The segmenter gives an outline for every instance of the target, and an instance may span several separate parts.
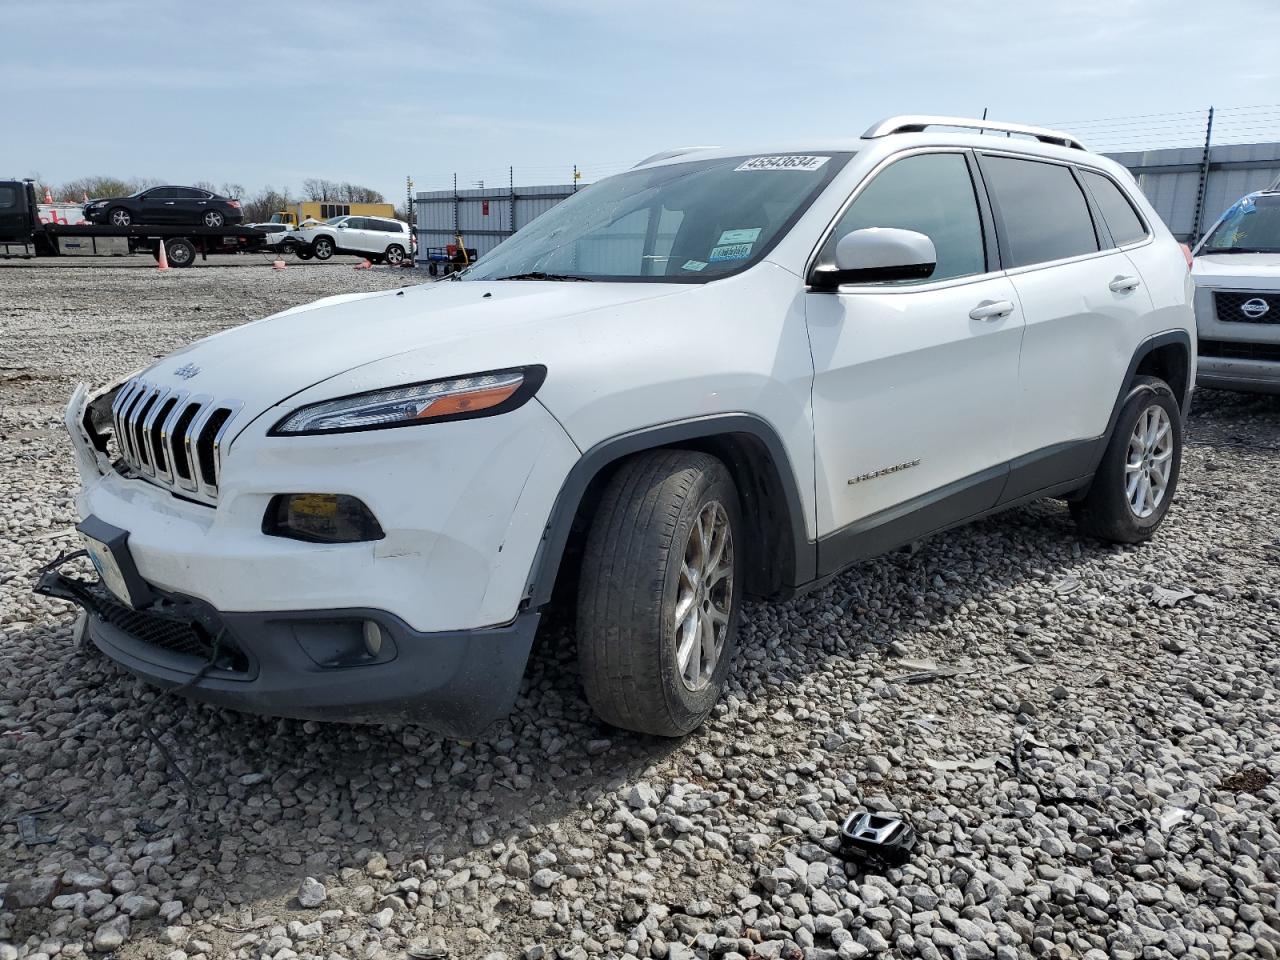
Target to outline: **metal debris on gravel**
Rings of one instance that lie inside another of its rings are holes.
[[[74,381],[113,379],[193,339],[323,295],[405,285],[407,272],[297,263],[287,270],[199,265],[190,270],[0,267],[0,897],[0,960],[98,955],[169,960],[429,957],[584,958],[596,957],[1013,960],[1020,958],[1271,960],[1280,950],[1280,539],[1280,398],[1198,393],[1177,501],[1159,537],[1130,549],[1078,539],[1061,503],[1040,502],[863,565],[808,597],[746,609],[739,657],[725,697],[703,730],[677,743],[605,729],[580,698],[569,617],[546,620],[515,713],[473,744],[442,740],[408,725],[346,726],[242,716],[159,693],[72,641],[73,609],[29,593],[31,573],[73,542],[75,473],[59,421]],[[904,816],[919,836],[906,864],[868,873],[838,856],[840,816],[855,808]],[[189,794],[139,728],[153,702],[156,723],[196,781]],[[937,683],[915,683],[898,658],[938,664]],[[47,843],[28,843],[17,818],[35,809]],[[1155,585],[1175,585],[1193,595],[1162,606]]]

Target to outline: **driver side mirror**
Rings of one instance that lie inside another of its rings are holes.
[[[843,283],[881,283],[890,281],[924,279],[931,276],[936,266],[936,250],[930,238],[919,232],[895,228],[872,227],[853,231],[839,238],[835,250],[835,265],[819,265],[811,273],[809,281],[814,290],[834,291]]]

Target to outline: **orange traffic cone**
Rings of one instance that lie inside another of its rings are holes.
[[[157,269],[163,271],[169,269],[163,238],[159,239],[158,254],[158,260]]]
[[[359,270],[372,269],[372,264],[370,260],[366,258],[361,264],[355,266],[353,269]]]
[[[46,187],[44,202],[48,204],[53,204],[54,202],[51,192],[51,188]]]

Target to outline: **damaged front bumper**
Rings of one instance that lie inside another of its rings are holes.
[[[62,571],[69,555],[42,571],[35,591],[75,603],[86,611],[88,636],[100,651],[134,674],[163,688],[176,689],[193,699],[244,712],[326,721],[416,723],[448,736],[471,739],[512,709],[537,627],[538,614],[530,611],[504,626],[448,633],[420,633],[387,611],[353,609],[250,613],[219,611],[203,601],[153,589],[149,605],[136,610],[113,594],[101,580],[83,580]],[[367,641],[376,627],[377,651]]]

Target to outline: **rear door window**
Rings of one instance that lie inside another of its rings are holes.
[[[1086,199],[1070,169],[1060,164],[1000,156],[982,155],[983,173],[996,205],[998,218],[1002,222],[1005,245],[1005,265],[1012,268],[1058,260],[1099,251],[1099,245]]]
[[[1110,177],[1089,170],[1080,170],[1081,175],[1093,197],[1111,234],[1113,242],[1119,247],[1145,238],[1148,232],[1144,222],[1122,190]]]

